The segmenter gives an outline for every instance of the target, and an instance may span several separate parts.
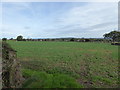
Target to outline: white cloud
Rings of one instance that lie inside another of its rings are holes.
[[[74,23],[80,24],[78,23],[82,24],[83,28],[85,26],[90,26],[106,22],[114,21],[115,22],[117,15],[116,8],[117,10],[117,4],[112,4],[111,2],[109,6],[109,3],[103,4],[105,3],[100,3],[96,4],[90,4],[86,6],[80,7],[76,7],[65,13],[68,14],[60,20],[63,20],[61,21],[67,24],[76,24]]]
[[[27,37],[67,37],[73,36],[74,37],[102,37],[103,34],[110,31],[114,29],[117,29],[118,9],[117,3],[89,3],[85,5],[80,6],[76,6],[69,9],[65,12],[64,13],[60,13],[56,12],[57,17],[56,15],[54,18],[49,17],[55,22],[51,22],[44,20],[43,22],[39,21],[41,20],[39,16],[41,14],[42,14],[39,9],[36,10],[31,7],[31,3],[12,3],[12,8],[6,7],[8,11],[3,14],[8,14],[8,16],[15,14],[18,17],[13,17],[11,21],[13,23],[9,23],[5,21],[3,28],[3,36],[10,36],[8,37],[14,36],[14,37],[20,34]],[[30,11],[29,12],[33,15],[30,15],[33,17],[27,17],[19,12],[22,11],[26,9]],[[14,27],[14,20],[16,20],[20,23],[15,24],[16,26]],[[29,27],[29,29],[27,29],[24,27]],[[11,36],[10,34],[11,32]],[[48,22],[50,23],[47,23]]]
[[[110,31],[114,29],[117,29],[118,23],[117,25],[118,21],[118,14],[117,10],[118,8],[117,3],[90,3],[90,4],[80,7],[75,7],[70,10],[63,15],[58,19],[59,23],[58,21],[58,26],[60,25],[64,27],[61,29],[59,29],[62,34],[65,32],[66,33],[68,32],[70,36],[75,36],[74,32],[78,31],[77,32],[77,35],[79,32],[79,34],[83,32],[85,32],[87,35],[88,31],[89,33],[93,33],[93,31],[97,33],[95,34],[102,33],[97,36],[102,37],[103,33]],[[90,37],[89,35],[86,36]]]

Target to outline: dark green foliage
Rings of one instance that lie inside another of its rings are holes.
[[[8,39],[6,38],[2,38],[2,41],[6,41]]]
[[[13,38],[10,38],[10,40],[13,40]]]
[[[70,41],[74,41],[74,38],[71,38]]]
[[[91,40],[89,39],[85,39],[85,42],[89,42]]]
[[[23,41],[23,36],[19,35],[21,36],[17,36],[17,41]]]
[[[114,41],[120,42],[120,31],[111,31],[111,32],[103,35],[104,37],[104,38],[108,39],[112,39],[114,43]]]

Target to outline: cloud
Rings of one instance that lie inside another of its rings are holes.
[[[87,5],[82,7],[76,7],[72,9],[65,13],[67,14],[62,17],[64,18],[61,18],[61,21],[65,23],[63,24],[76,24],[74,23],[81,24],[84,28],[84,24],[87,24],[87,26],[91,26],[97,24],[98,22],[98,24],[102,22],[108,22],[112,20],[113,22],[115,18],[116,21],[117,17],[116,19],[117,14],[116,9],[117,11],[117,4],[107,3],[91,3]]]
[[[92,3],[88,2],[90,3],[6,3],[2,5],[4,5],[3,12],[3,24],[4,24],[2,29],[4,34],[3,36],[11,37],[10,34],[15,37],[20,34],[21,34],[27,37],[34,37],[38,38],[43,37],[72,37],[102,37],[103,34],[117,28],[118,14],[118,9],[117,11],[118,4],[116,3]],[[8,36],[7,34],[8,32]]]
[[[57,32],[56,33],[56,34],[61,35],[65,33],[66,35],[66,33],[72,36],[76,36],[75,31],[78,35],[79,32],[79,34],[83,32],[86,33],[86,35],[85,37],[90,37],[94,36],[94,34],[91,36],[87,35],[88,32],[89,33],[93,33],[93,31],[97,33],[99,37],[102,37],[102,34],[109,31],[113,30],[113,29],[117,28],[118,25],[117,24],[118,15],[117,17],[118,14],[117,9],[117,3],[88,3],[90,4],[80,7],[82,6],[76,7],[75,7],[71,9],[62,15],[60,16],[63,16],[58,19],[58,25],[62,26],[62,28],[58,28]],[[99,34],[100,32],[101,34]]]

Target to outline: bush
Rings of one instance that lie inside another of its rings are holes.
[[[2,41],[6,41],[8,39],[6,38],[2,38]]]
[[[17,41],[23,41],[23,36],[19,35],[21,36],[17,36]]]

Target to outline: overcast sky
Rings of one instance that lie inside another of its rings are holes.
[[[116,2],[90,2],[43,2],[28,2],[24,3],[20,2],[15,3],[11,2],[2,3],[2,37],[12,38],[16,38],[18,35],[22,35],[26,38],[51,38],[70,37],[77,37],[82,38],[80,37],[91,38],[102,38],[104,33],[107,33],[115,29],[117,30],[118,26],[118,3]]]

